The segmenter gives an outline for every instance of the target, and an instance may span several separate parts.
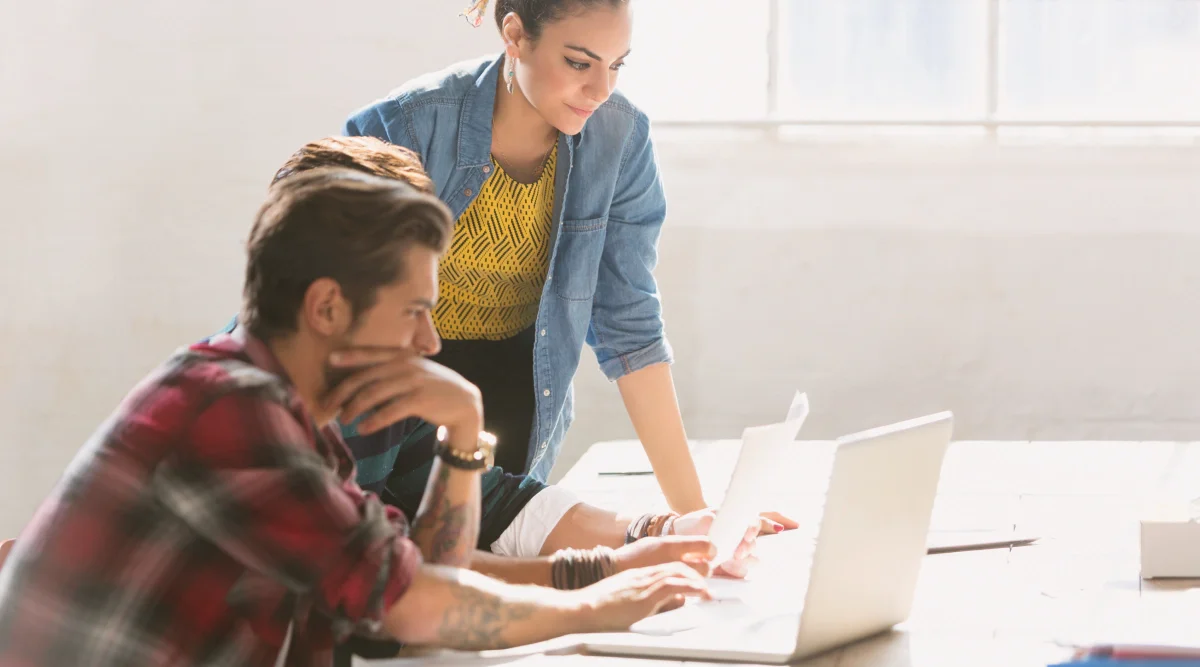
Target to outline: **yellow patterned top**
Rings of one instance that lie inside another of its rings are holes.
[[[549,248],[557,153],[556,142],[537,181],[530,184],[519,183],[511,177],[492,159],[493,174],[484,182],[478,195],[456,223],[450,249],[440,266],[439,300],[434,311],[434,321],[440,336],[453,340],[503,340],[519,333],[535,321],[549,263]]]

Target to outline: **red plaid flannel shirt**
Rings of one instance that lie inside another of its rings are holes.
[[[353,460],[336,430],[317,428],[266,345],[240,332],[181,350],[140,384],[87,443],[25,531],[0,575],[0,665],[12,667],[206,665],[275,665],[290,624],[294,629],[286,662],[290,666],[330,665],[333,644],[350,633],[377,634],[385,613],[404,593],[421,560],[401,513],[356,486]]]

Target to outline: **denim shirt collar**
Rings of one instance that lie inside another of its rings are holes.
[[[464,100],[460,117],[458,145],[458,158],[456,166],[460,169],[481,167],[491,164],[491,148],[494,111],[498,82],[505,58],[503,51],[490,62],[474,83]],[[587,129],[586,125],[578,135],[565,137],[568,149],[573,154]]]

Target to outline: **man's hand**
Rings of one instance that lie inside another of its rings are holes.
[[[742,541],[737,547],[731,560],[718,564],[715,574],[736,578],[743,578],[748,574],[749,570],[757,561],[754,552],[760,527],[756,524],[749,527]],[[671,527],[672,534],[679,535],[708,535],[716,515],[713,510],[701,510],[677,517]]]
[[[482,403],[479,390],[455,372],[413,353],[395,350],[355,348],[334,353],[329,360],[335,369],[355,369],[325,396],[323,408],[330,414],[337,414],[343,424],[349,424],[364,414],[371,413],[358,427],[359,434],[370,434],[405,418],[416,417],[448,429],[448,445],[464,452],[475,452],[482,423]],[[480,509],[480,486],[478,475],[455,473],[440,460],[435,460],[427,487],[414,521],[411,536],[427,562],[464,567],[468,565],[478,536]]]
[[[455,372],[441,365],[407,351],[359,348],[334,352],[329,361],[337,369],[358,369],[331,390],[322,405],[346,424],[369,412],[374,412],[357,427],[360,434],[370,434],[408,417],[418,417],[432,424],[447,426],[450,435],[449,444],[473,451],[483,423],[483,408],[479,390]]]
[[[706,536],[670,536],[666,537],[648,537],[623,546],[614,552],[617,572],[674,562],[683,562],[702,576],[707,576],[711,569],[711,561],[716,555],[715,547]]]
[[[626,631],[635,623],[651,615],[681,606],[687,596],[712,599],[702,576],[686,564],[678,562],[621,572],[576,592],[583,602],[584,625],[587,632],[615,632]]]

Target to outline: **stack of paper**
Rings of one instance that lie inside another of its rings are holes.
[[[1146,638],[1142,642],[1132,637],[1127,641],[1100,643],[1078,649],[1073,662],[1063,663],[1051,667],[1095,665],[1106,665],[1112,667],[1174,667],[1178,666],[1200,667],[1200,638],[1156,639]]]
[[[1189,654],[1174,655],[1159,651],[1160,646],[1146,653],[1137,652],[1137,647],[1128,647],[1128,652],[1124,648],[1108,652],[1098,649],[1077,657],[1071,662],[1055,664],[1050,667],[1200,667],[1200,648]]]
[[[1200,631],[1197,632],[1200,606],[1200,591],[1176,591],[1169,595],[1150,595],[1143,597],[1130,607],[1122,605],[1122,613],[1112,617],[1083,634],[1061,643],[1076,648],[1075,662],[1065,663],[1071,665],[1106,665],[1110,667],[1174,667],[1178,665],[1200,667]]]

